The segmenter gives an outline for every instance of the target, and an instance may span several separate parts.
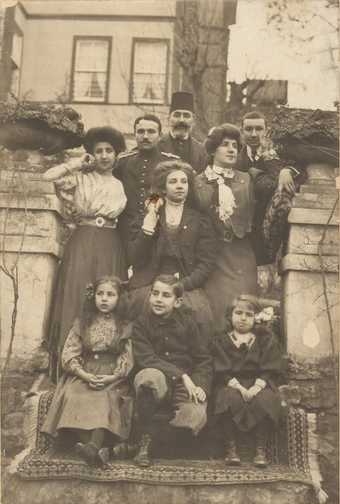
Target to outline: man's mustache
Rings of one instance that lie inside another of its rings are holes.
[[[182,121],[179,121],[174,124],[175,129],[176,128],[182,128],[189,129],[190,127],[187,123]]]

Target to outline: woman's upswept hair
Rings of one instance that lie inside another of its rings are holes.
[[[187,175],[188,181],[189,192],[192,191],[193,185],[193,181],[195,176],[195,172],[191,166],[191,165],[180,160],[173,160],[169,161],[164,161],[159,163],[155,168],[152,179],[152,192],[159,193],[164,195],[166,186],[166,181],[169,174],[175,171],[181,171]]]
[[[160,274],[153,280],[152,285],[152,289],[154,285],[157,281],[158,281],[172,287],[176,298],[180,298],[183,297],[184,291],[182,284],[179,281],[174,275],[168,274]]]
[[[121,281],[118,277],[106,275],[99,278],[92,284],[86,286],[80,319],[81,334],[85,334],[87,329],[91,324],[98,312],[95,302],[95,295],[99,286],[104,283],[110,283],[116,291],[118,295],[118,301],[113,314],[112,315],[115,319],[116,323],[118,323],[124,319],[125,311],[125,302],[123,294],[125,283]]]
[[[205,148],[208,154],[208,163],[210,166],[213,162],[213,158],[217,148],[221,145],[222,141],[226,138],[229,138],[236,141],[238,148],[238,152],[240,152],[242,146],[241,133],[239,128],[234,125],[230,123],[224,123],[224,124],[211,128],[206,139],[204,143]]]
[[[83,145],[85,149],[88,153],[93,154],[95,146],[98,142],[106,142],[113,146],[116,156],[120,153],[126,150],[126,146],[124,137],[122,133],[118,130],[114,128],[107,126],[103,127],[95,127],[88,130],[85,136],[83,141]]]

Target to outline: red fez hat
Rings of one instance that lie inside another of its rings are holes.
[[[172,97],[170,109],[170,113],[174,111],[175,110],[188,110],[192,112],[194,112],[194,107],[193,96],[191,93],[187,92],[180,91],[172,94]]]

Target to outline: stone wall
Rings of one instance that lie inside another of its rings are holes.
[[[288,396],[288,402],[304,409],[308,412],[316,415],[316,440],[315,453],[323,481],[321,486],[329,496],[328,504],[339,504],[339,442],[338,429],[339,391],[336,383],[335,372],[338,368],[338,359],[324,358],[311,360],[313,359],[290,360],[288,379],[289,384],[285,392]]]

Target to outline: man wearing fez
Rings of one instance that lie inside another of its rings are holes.
[[[119,221],[119,226],[125,241],[128,240],[130,230],[132,225],[140,227],[144,219],[145,205],[145,201],[150,194],[153,171],[159,162],[174,159],[179,159],[179,157],[173,154],[161,151],[159,144],[161,132],[161,122],[159,118],[151,113],[137,117],[134,123],[134,132],[137,146],[132,150],[120,154],[117,161],[114,166],[113,171],[115,177],[122,181],[127,200],[127,205]]]
[[[245,114],[242,119],[242,131],[245,144],[238,155],[237,169],[248,172],[253,177],[256,202],[252,235],[252,242],[258,266],[269,264],[275,259],[275,251],[268,252],[265,242],[263,224],[268,207],[275,193],[275,208],[285,208],[285,214],[296,191],[296,178],[300,172],[285,161],[279,158],[267,135],[267,127],[264,115],[257,111],[252,111]],[[276,222],[276,228],[282,231],[284,222]],[[274,218],[280,214],[275,211]]]
[[[164,135],[160,141],[160,147],[162,151],[169,152],[177,155],[184,161],[188,163],[194,168],[197,173],[201,172],[206,168],[207,162],[206,152],[202,144],[192,137],[191,133],[194,122],[194,111],[193,94],[181,91],[173,93],[171,102],[169,120],[169,133]]]

